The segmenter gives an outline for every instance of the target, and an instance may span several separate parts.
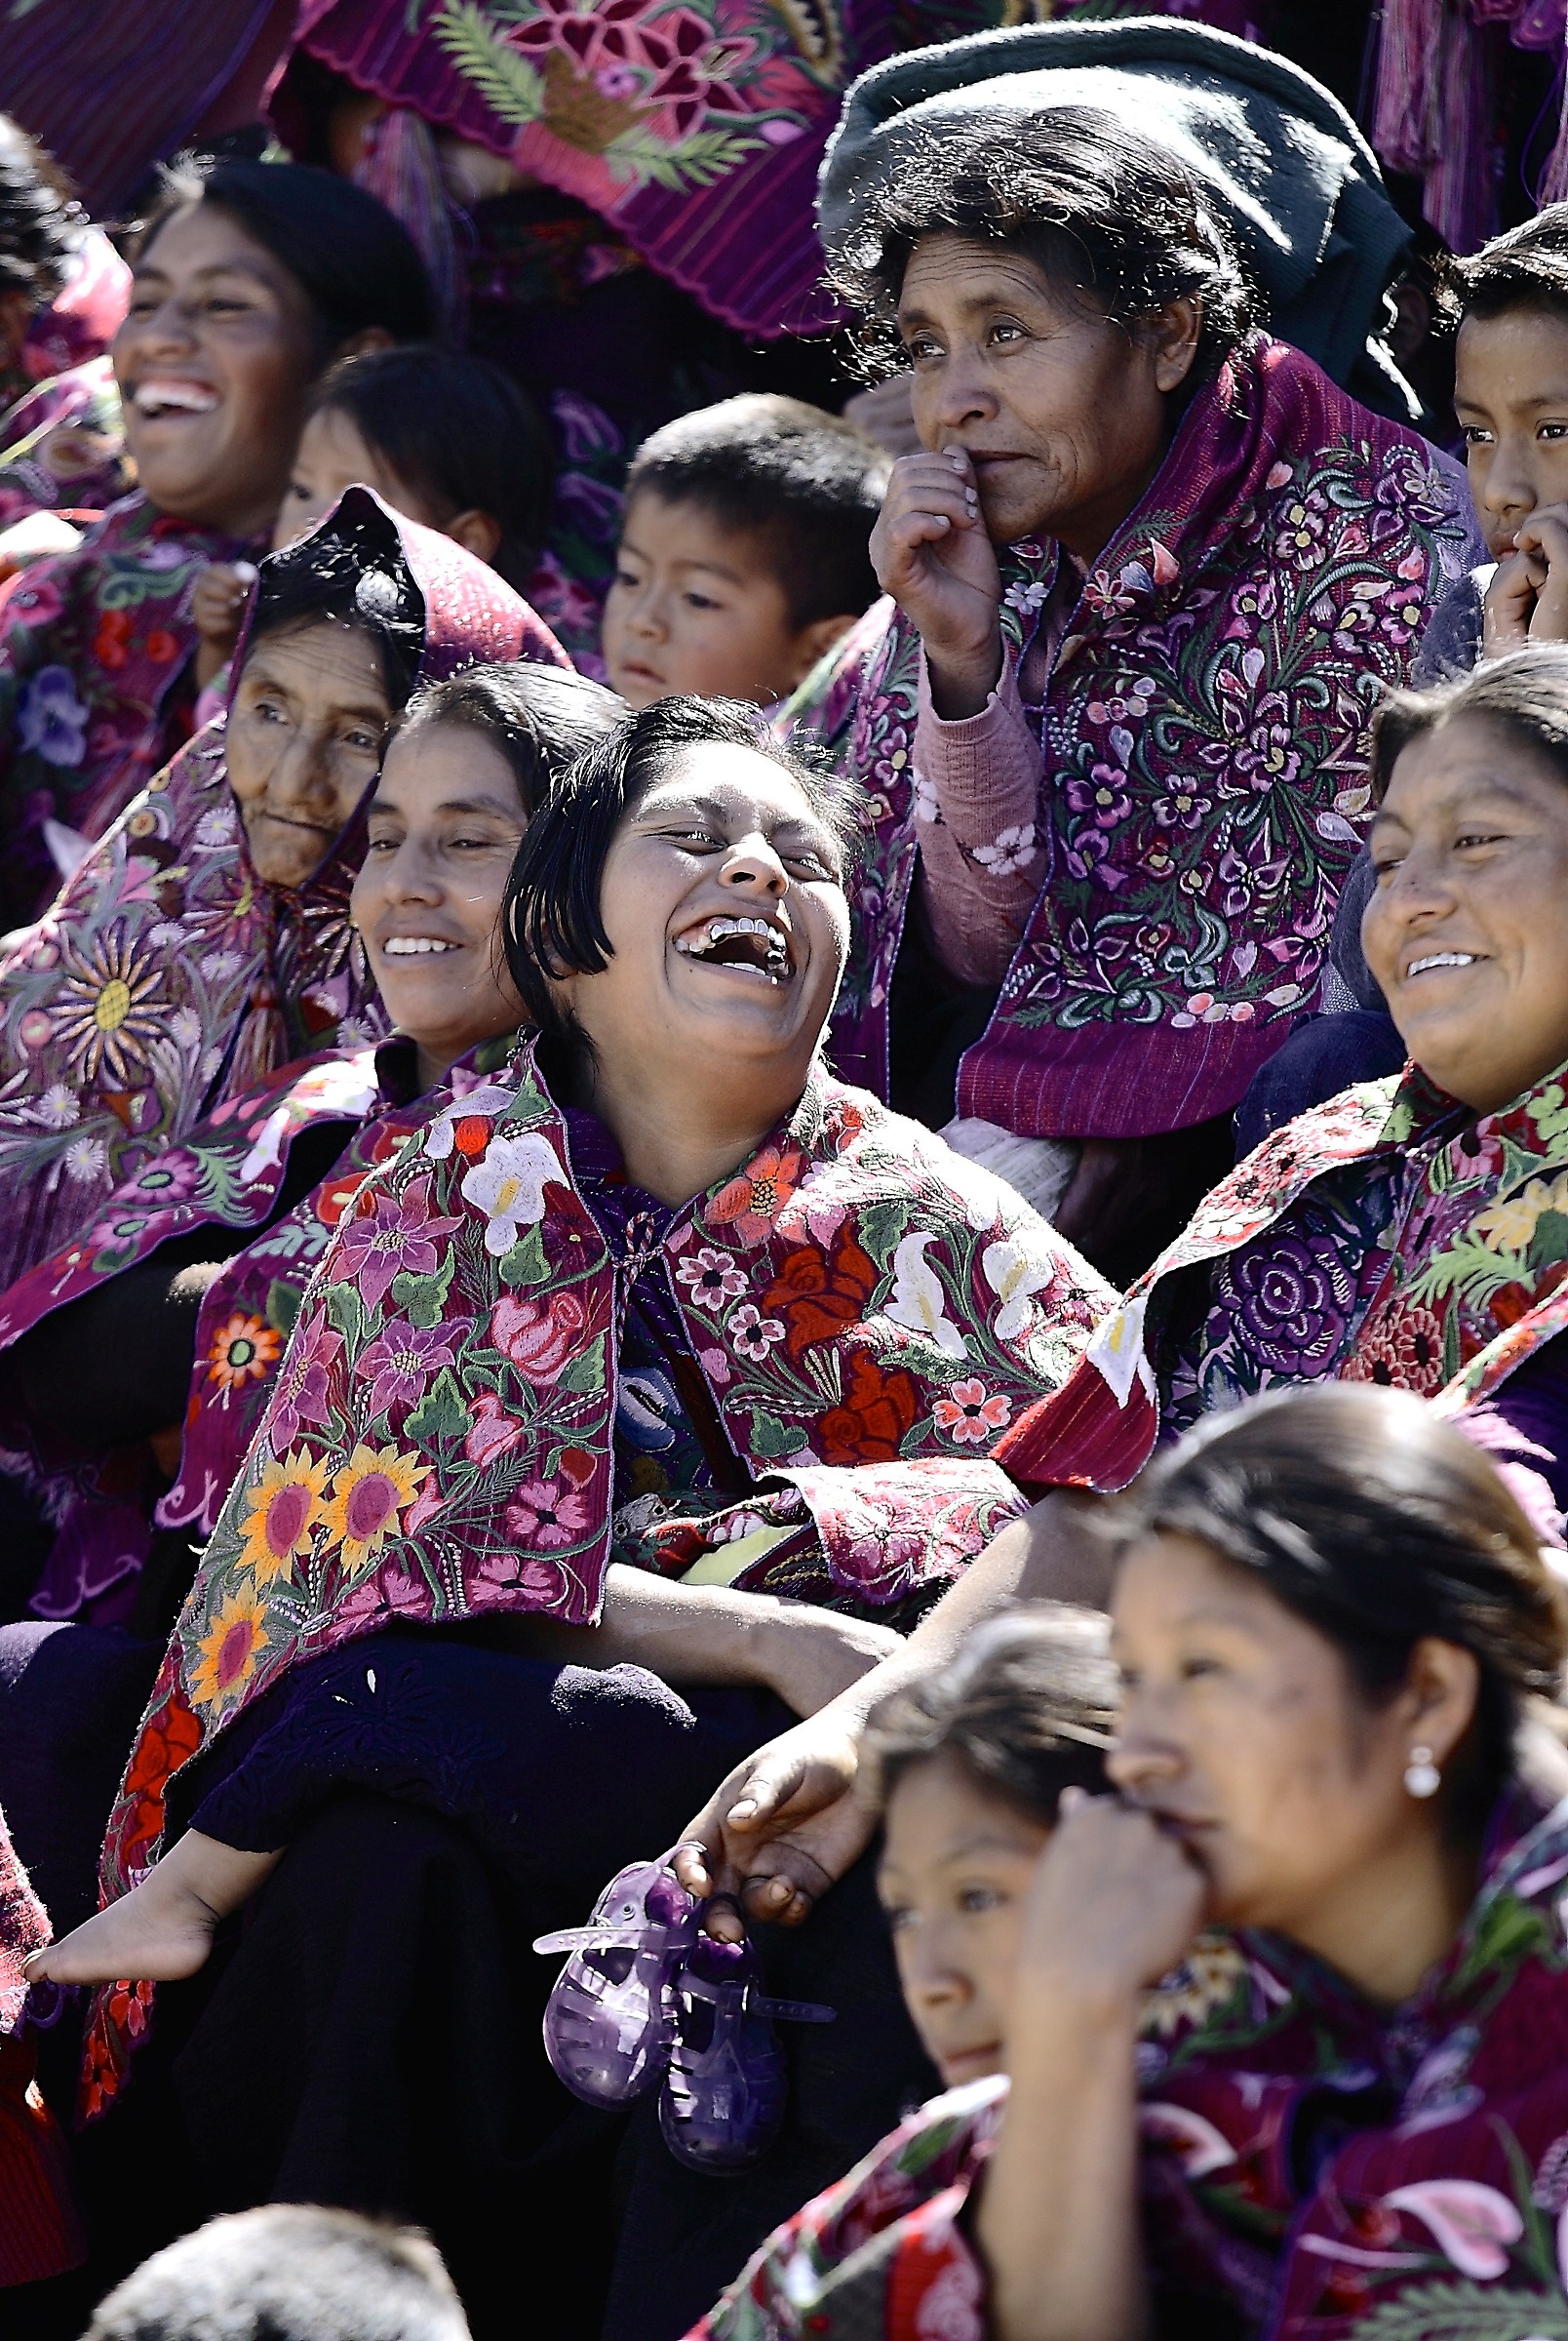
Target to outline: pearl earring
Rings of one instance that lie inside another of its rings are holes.
[[[1425,1800],[1434,1796],[1441,1784],[1441,1773],[1432,1759],[1431,1749],[1424,1745],[1417,1745],[1411,1749],[1410,1761],[1404,1772],[1403,1782],[1407,1792],[1414,1799]]]

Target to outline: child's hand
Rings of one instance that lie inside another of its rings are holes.
[[[1515,551],[1502,559],[1486,595],[1483,612],[1483,655],[1489,658],[1541,643],[1568,641],[1568,503],[1540,507],[1515,532]]]
[[[232,655],[237,641],[246,600],[258,573],[254,565],[245,561],[231,564],[213,563],[204,570],[192,590],[191,615],[199,636],[196,672],[198,686],[206,688]]]
[[[965,451],[954,445],[939,453],[904,456],[894,463],[884,503],[871,537],[871,556],[881,583],[917,626],[924,644],[937,714],[952,720],[979,712],[1000,677],[1002,659],[1000,626],[1001,583],[996,552],[986,533],[973,470]]]

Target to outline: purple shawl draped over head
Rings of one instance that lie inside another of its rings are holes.
[[[1464,490],[1422,438],[1364,410],[1290,345],[1259,337],[1196,393],[1155,481],[1086,578],[1054,664],[1041,718],[1044,883],[988,1029],[960,1064],[958,1110],[1035,1136],[1127,1137],[1191,1126],[1235,1107],[1257,1070],[1317,998],[1334,908],[1370,801],[1363,759],[1365,729],[1384,688],[1406,682],[1431,603],[1477,557],[1475,524]],[[914,765],[921,639],[903,615],[882,603],[784,709],[786,723],[831,743],[871,794],[853,958],[835,1020],[834,1062],[846,1078],[886,1085],[886,1000],[922,820],[934,815]],[[1015,659],[1026,650],[1057,574],[1054,543],[1019,542],[1002,553],[1004,643]]]
[[[929,0],[896,11],[872,0],[833,0],[825,7],[768,0],[304,0],[295,44],[362,88],[493,152],[600,213],[652,265],[739,331],[766,337],[823,329],[836,312],[819,288],[823,260],[812,222],[818,166],[847,83],[896,49],[989,28],[1007,16],[1000,0]]]
[[[0,968],[0,1180],[9,1204],[0,1235],[0,1284],[66,1244],[157,1151],[275,1067],[310,1049],[371,1037],[364,1016],[374,995],[347,920],[348,893],[364,844],[358,815],[301,888],[276,889],[256,877],[226,776],[221,718],[204,730],[124,813]],[[315,533],[322,543],[359,542],[406,568],[423,611],[424,641],[418,680],[435,683],[470,664],[524,657],[568,664],[552,635],[498,575],[450,539],[390,513],[367,489],[351,488]]]

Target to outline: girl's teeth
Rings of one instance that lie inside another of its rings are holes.
[[[424,955],[447,952],[456,947],[451,943],[431,938],[398,937],[389,940],[383,947],[387,955]]]

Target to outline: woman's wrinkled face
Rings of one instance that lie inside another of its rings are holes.
[[[297,887],[312,875],[340,835],[375,777],[394,715],[375,645],[364,631],[329,618],[263,635],[248,652],[224,734],[228,778],[238,803],[254,866],[263,882],[282,889]]]
[[[1336,1647],[1242,1571],[1195,1539],[1160,1533],[1135,1543],[1120,1562],[1112,1599],[1113,1651],[1123,1677],[1117,1737],[1107,1767],[1122,1796],[1158,1815],[1208,1879],[1208,1923],[1272,1928],[1307,1941],[1361,1873],[1404,1839],[1418,1810],[1403,1787],[1413,1729],[1402,1699],[1372,1708],[1359,1691]]]
[[[287,480],[317,354],[313,319],[304,293],[291,273],[218,204],[195,203],[173,215],[157,231],[136,266],[130,309],[113,344],[113,364],[123,402],[126,438],[142,488],[158,510],[246,538],[271,529]]]
[[[914,417],[922,445],[931,452],[961,446],[973,464],[987,533],[998,545],[1033,536],[1055,536],[1085,560],[1098,553],[1140,498],[1161,458],[1167,423],[1166,394],[1191,371],[1196,332],[1134,334],[1110,320],[1091,298],[1055,289],[1032,259],[1006,247],[951,233],[922,237],[907,265],[898,302],[898,329],[913,371]]]
[[[925,2049],[950,2088],[1005,2069],[1005,2047],[1018,1964],[1025,1898],[1050,1832],[1009,1801],[986,1792],[958,1757],[945,1750],[903,1773],[888,1802],[878,1887],[892,1934],[906,2004]]]
[[[678,1066],[686,1079],[695,1060],[723,1080],[725,1068],[770,1070],[785,1084],[804,1081],[836,996],[847,949],[848,919],[840,844],[790,773],[750,748],[705,742],[683,750],[623,819],[605,862],[600,912],[614,953],[604,972],[563,977],[559,991],[603,1061],[633,1067]]]
[[[474,726],[431,721],[394,736],[369,808],[369,844],[352,894],[352,920],[363,937],[379,992],[397,1028],[417,1042],[428,1069],[438,1074],[484,1040],[508,1032],[523,1020],[523,1011],[498,943],[502,894],[527,821],[512,768],[495,744]]]
[[[1377,883],[1363,918],[1363,951],[1411,1056],[1442,1090],[1480,1112],[1492,1112],[1537,1085],[1568,1056],[1568,781],[1542,752],[1483,718],[1461,717],[1412,740],[1399,755],[1369,837]]]

